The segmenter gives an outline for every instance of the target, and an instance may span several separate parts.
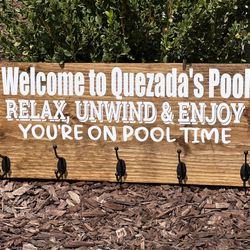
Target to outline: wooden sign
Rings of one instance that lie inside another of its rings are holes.
[[[249,129],[250,119],[250,64],[197,64],[189,65],[184,69],[182,64],[66,64],[62,67],[57,64],[35,63],[3,63],[0,67],[0,154],[9,158],[11,162],[11,178],[31,178],[54,179],[57,162],[52,145],[57,144],[57,154],[65,159],[67,163],[68,180],[116,181],[115,173],[117,160],[114,147],[119,147],[118,156],[127,163],[127,182],[160,183],[178,183],[177,174],[178,155],[177,150],[181,149],[180,160],[186,164],[187,173],[186,184],[241,186],[240,169],[245,160],[244,150],[250,150],[250,133]]]

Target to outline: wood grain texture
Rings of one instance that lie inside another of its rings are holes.
[[[53,153],[52,144],[58,144],[58,154],[62,156],[67,160],[68,168],[68,179],[77,180],[115,181],[115,174],[116,160],[114,147],[118,145],[120,157],[127,162],[127,182],[158,183],[177,183],[176,173],[177,159],[177,149],[182,149],[182,160],[187,164],[187,184],[212,185],[243,186],[239,174],[240,168],[244,161],[243,151],[250,148],[250,101],[246,99],[238,99],[230,98],[222,101],[217,92],[215,98],[209,100],[207,93],[207,87],[203,98],[197,99],[192,95],[188,98],[139,98],[131,97],[122,99],[128,101],[152,101],[159,110],[164,101],[169,101],[174,114],[178,113],[178,102],[182,101],[199,102],[205,102],[208,106],[210,102],[243,102],[246,108],[239,124],[230,124],[231,130],[231,144],[216,144],[212,141],[208,141],[204,144],[184,143],[183,134],[179,129],[180,125],[175,120],[175,124],[171,126],[171,136],[177,140],[173,143],[168,143],[164,140],[158,143],[154,142],[150,139],[145,142],[139,142],[132,137],[125,143],[119,135],[116,142],[100,140],[96,142],[92,141],[86,136],[81,140],[63,140],[59,137],[53,141],[46,139],[37,140],[33,138],[24,139],[18,127],[19,121],[6,121],[6,99],[35,99],[40,108],[44,100],[65,100],[68,104],[64,112],[71,117],[69,125],[81,124],[75,117],[74,104],[75,100],[101,100],[116,101],[110,91],[110,73],[113,67],[117,66],[127,72],[161,72],[165,74],[170,72],[172,68],[177,68],[178,73],[183,72],[182,64],[65,64],[63,69],[57,64],[33,63],[4,63],[0,64],[1,67],[17,66],[25,72],[34,65],[36,72],[41,71],[45,73],[52,72],[83,72],[86,76],[91,68],[98,72],[104,72],[107,77],[107,96],[95,98],[88,96],[79,97],[73,96],[69,97],[47,96],[42,97],[34,96],[3,96],[2,76],[0,73],[0,153],[10,157],[12,164],[12,178],[32,178],[53,179],[57,161]],[[244,73],[245,68],[250,68],[250,64],[192,64],[193,72],[201,72],[205,77],[204,85],[208,84],[208,68],[218,68],[221,73],[228,73],[232,75],[236,73]],[[135,127],[143,126],[150,128],[158,126],[164,128],[168,126],[163,124],[158,113],[157,121],[153,124],[126,124]],[[120,133],[124,123],[110,124],[105,123],[96,125],[115,125]],[[83,124],[85,133],[88,128],[95,124],[88,122]],[[51,125],[51,122],[31,122],[35,124]],[[211,126],[200,126],[199,124],[194,127],[202,127],[211,129]],[[88,93],[88,82],[86,82],[86,92]],[[194,85],[190,84],[190,94]],[[222,127],[219,123],[213,127]],[[190,65],[184,71],[188,72]],[[20,122],[24,125],[29,122]]]

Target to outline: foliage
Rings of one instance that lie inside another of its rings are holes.
[[[99,0],[95,1],[85,0],[22,0],[14,2],[6,0],[4,3],[0,4],[0,18],[2,25],[0,40],[6,58],[13,60],[24,61],[62,61],[109,62],[132,61],[138,62],[159,60],[161,55],[160,51],[161,37],[161,27],[167,22],[162,16],[163,9],[166,8],[165,1],[155,0],[114,0],[110,1],[106,0]]]
[[[192,1],[186,0],[176,0],[174,5],[172,7],[171,13],[169,18],[170,22],[166,32],[163,36],[162,43],[162,48],[164,56],[164,61],[170,62],[182,60],[184,58],[191,62],[219,62],[223,63],[230,62],[246,62],[246,47],[250,42],[249,4],[248,6],[244,0],[232,0],[228,1],[218,0],[209,0],[211,1],[199,0]]]
[[[246,47],[250,40],[249,7],[244,0],[233,0],[229,1],[217,0],[100,0],[93,1],[85,0],[4,0],[0,4],[0,49],[4,57],[9,60],[21,61],[92,62],[157,62],[161,61],[170,62],[179,62],[185,59],[195,62],[246,62]]]

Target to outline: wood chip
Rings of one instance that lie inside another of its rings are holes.
[[[90,242],[81,241],[77,242],[69,242],[64,244],[64,247],[67,248],[75,248],[73,249],[81,247],[85,246],[83,247],[88,247],[95,246],[95,243],[94,242]]]
[[[38,250],[36,249],[38,248],[33,245],[29,243],[24,243],[23,246],[23,248],[21,249],[26,250]]]
[[[119,239],[123,238],[127,236],[127,232],[126,232],[125,228],[121,228],[117,230],[116,229],[116,234],[118,239]]]
[[[104,202],[102,205],[102,207],[110,209],[116,211],[121,211],[125,208],[123,207],[125,206],[111,202],[107,201],[109,202]]]
[[[67,211],[63,210],[52,209],[48,211],[48,214],[56,217],[60,217],[64,215],[66,212]]]
[[[215,203],[215,207],[219,209],[227,209],[230,205],[231,204],[224,202],[220,202],[222,203]]]
[[[102,210],[98,209],[94,209],[96,210],[93,210],[81,212],[81,216],[84,217],[100,217],[105,216],[106,212],[105,214]]]
[[[66,203],[67,203],[69,207],[74,207],[75,205],[70,199],[66,199]]]
[[[31,186],[28,184],[24,184],[24,185],[11,193],[15,196],[20,196],[24,194],[29,190],[31,189]]]
[[[88,223],[86,223],[82,224],[86,227],[86,229],[92,232],[95,230],[95,229],[91,227]]]
[[[68,193],[70,197],[76,204],[80,204],[80,200],[81,202],[80,197],[80,196],[74,192],[72,191],[68,191]]]

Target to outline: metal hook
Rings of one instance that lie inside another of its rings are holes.
[[[126,164],[124,160],[119,158],[118,152],[119,148],[117,147],[114,148],[114,149],[116,152],[117,163],[116,168],[116,174],[115,172],[116,179],[118,183],[122,184],[124,178],[124,182],[125,181],[127,176],[126,169]]]
[[[240,175],[243,182],[243,185],[245,192],[246,195],[246,183],[249,179],[250,175],[250,167],[248,163],[247,162],[247,158],[248,152],[246,149],[244,152],[245,157],[245,161],[241,167],[240,171]]]
[[[10,177],[11,173],[11,162],[9,157],[8,156],[4,156],[0,154],[0,158],[2,158],[2,169],[3,175],[2,173],[1,178],[8,177]]]
[[[54,152],[56,157],[58,160],[57,165],[57,169],[55,171],[55,175],[57,179],[62,179],[67,177],[67,164],[65,158],[58,156],[56,149],[57,149],[57,145],[53,145]]]
[[[177,178],[179,182],[179,183],[181,186],[181,190],[183,193],[183,180],[184,182],[187,176],[186,175],[187,172],[185,163],[180,160],[180,158],[181,150],[179,150],[181,149],[177,150],[178,156],[177,174]]]

